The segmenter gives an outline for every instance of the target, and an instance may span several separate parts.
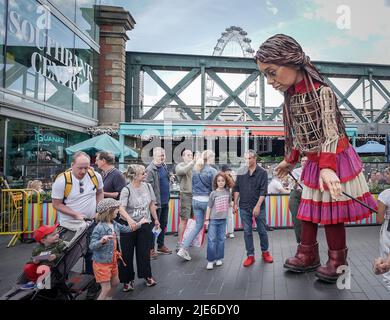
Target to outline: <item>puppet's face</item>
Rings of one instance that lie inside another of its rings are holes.
[[[284,92],[290,88],[291,86],[296,84],[303,79],[301,72],[299,70],[292,67],[279,65],[268,63],[263,63],[258,61],[257,63],[259,68],[262,73],[266,76],[268,84],[273,86],[274,89]]]

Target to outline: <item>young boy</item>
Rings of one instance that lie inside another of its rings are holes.
[[[31,262],[27,263],[24,267],[24,273],[27,279],[31,281],[22,286],[21,289],[35,289],[38,277],[42,274],[37,272],[38,267],[41,265],[46,265],[50,267],[54,266],[62,254],[67,245],[64,241],[60,239],[57,230],[58,224],[51,226],[44,225],[40,227],[35,231],[34,236],[35,240],[39,243],[37,247],[33,250]]]

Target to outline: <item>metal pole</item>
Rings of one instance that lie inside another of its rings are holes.
[[[249,130],[250,129],[246,128],[244,130],[244,153],[246,153],[249,149]]]
[[[205,72],[205,66],[202,65],[201,68],[201,119],[204,120],[205,118],[205,93],[206,89]]]
[[[372,74],[370,71],[369,78],[370,86],[369,84],[370,92],[370,108],[371,122],[374,122],[374,118],[373,103],[373,93],[372,78]]]
[[[260,114],[259,116],[260,120],[265,120],[265,86],[264,75],[262,74],[260,74],[259,88],[260,100]]]
[[[124,150],[125,136],[123,134],[119,134],[119,138],[120,148],[121,152],[119,160],[120,164],[119,166],[119,170],[123,172],[124,170]]]
[[[7,153],[8,147],[7,143],[8,137],[8,124],[9,120],[10,119],[6,118],[4,124],[4,145],[3,162],[3,172],[6,177],[8,175],[7,168]]]

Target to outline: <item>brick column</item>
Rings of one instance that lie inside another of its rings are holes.
[[[119,122],[125,121],[125,77],[126,55],[126,41],[130,39],[126,36],[126,31],[134,29],[135,21],[129,12],[120,7],[106,6],[97,6],[97,16],[96,21],[100,28],[100,49],[98,79],[99,86],[98,91],[98,114],[99,126],[107,126],[118,127]]]

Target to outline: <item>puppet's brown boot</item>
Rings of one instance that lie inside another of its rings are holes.
[[[337,272],[337,268],[343,265],[347,266],[348,264],[346,260],[347,256],[348,249],[346,248],[341,250],[328,250],[328,254],[329,258],[325,265],[318,268],[315,275],[321,280],[332,283],[336,282],[341,274],[341,270],[338,274]]]
[[[297,250],[295,257],[288,258],[285,262],[284,267],[291,271],[300,273],[307,272],[317,269],[320,265],[320,260],[318,246],[317,242],[312,245],[305,245],[299,244]]]

